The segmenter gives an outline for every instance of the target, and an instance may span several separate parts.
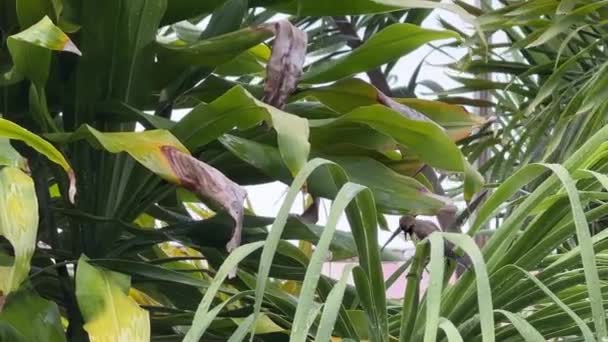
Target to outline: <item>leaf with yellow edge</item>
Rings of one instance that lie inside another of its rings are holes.
[[[22,169],[23,170],[27,170],[28,168],[27,160],[20,155],[11,145],[8,139],[0,138],[0,166],[10,166]]]
[[[71,202],[73,203],[76,192],[74,171],[60,151],[55,148],[52,144],[24,128],[8,120],[0,118],[0,137],[5,138],[22,141],[38,152],[44,155],[51,161],[62,167],[68,175],[70,184],[69,189],[69,197]]]
[[[101,132],[92,127],[87,125],[83,125],[75,133],[66,133],[46,134],[50,140],[61,143],[65,143],[85,139],[95,146],[107,150],[108,152],[115,153],[125,152],[151,171],[157,174],[168,181],[179,184],[181,184],[170,165],[168,160],[161,151],[161,147],[166,146],[170,146],[185,153],[189,153],[179,140],[166,130],[154,130],[139,132]]]
[[[7,44],[10,53],[15,67],[8,73],[21,75],[26,77],[32,81],[38,86],[43,86],[46,82],[48,78],[51,59],[51,50],[71,52],[81,56],[81,52],[70,39],[61,29],[54,25],[52,21],[46,16],[37,23],[23,31],[8,37]]]
[[[113,342],[117,341],[142,342],[150,342],[150,324],[148,312],[140,308],[132,298],[128,296],[130,285],[130,276],[94,267],[87,262],[86,256],[80,257],[76,274],[76,297],[85,322],[84,328],[88,333],[91,342]]]
[[[234,219],[235,225],[232,238],[227,245],[228,252],[240,245],[240,240],[244,210],[243,203],[247,194],[243,188],[229,179],[218,170],[207,164],[191,156],[188,151],[175,136],[165,130],[154,130],[139,132],[131,132],[103,133],[85,124],[74,133],[50,134],[46,135],[55,141],[68,142],[80,139],[87,139],[91,144],[98,145],[112,153],[126,152],[148,169],[168,181],[180,185],[193,192],[207,204],[213,210],[217,209],[224,210]]]
[[[0,170],[0,235],[5,237],[13,246],[15,255],[13,264],[9,266],[0,266],[0,297],[18,289],[22,281],[26,279],[30,269],[30,261],[35,250],[38,222],[38,204],[32,179],[22,171],[13,167],[5,167]]]

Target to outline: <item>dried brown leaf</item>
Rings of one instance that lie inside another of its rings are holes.
[[[282,108],[288,96],[296,89],[298,81],[301,75],[306,54],[307,42],[307,34],[294,26],[288,20],[283,20],[278,22],[270,24],[266,27],[274,32],[275,38],[269,63],[267,65],[267,76],[264,87],[264,102],[278,108]]]
[[[172,146],[162,146],[161,150],[166,157],[173,171],[178,178],[181,185],[199,196],[199,198],[213,209],[226,211],[232,217],[235,222],[235,226],[233,231],[231,240],[227,243],[226,247],[229,252],[240,245],[244,211],[244,201],[247,195],[246,190],[228,178],[218,170],[211,166],[187,154]]]

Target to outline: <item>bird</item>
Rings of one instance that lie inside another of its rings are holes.
[[[419,219],[411,215],[405,215],[400,218],[399,223],[399,231],[402,231],[411,238],[415,238],[420,241],[424,240],[434,232],[441,232],[442,230],[434,223],[430,221]],[[454,260],[467,269],[471,266],[471,260],[466,256],[460,256],[455,251],[455,246],[451,243],[445,240],[445,247],[444,252],[446,257]]]

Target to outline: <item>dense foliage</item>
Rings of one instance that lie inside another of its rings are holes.
[[[197,1],[173,0],[0,0],[0,341],[289,341],[326,340],[409,341],[546,341],[602,341],[608,338],[604,305],[607,233],[603,226],[606,213],[608,128],[605,124],[605,26],[607,1],[546,0],[504,1],[496,8],[422,0],[284,1],[229,0]],[[445,67],[462,86],[450,90],[424,78],[421,59],[407,85],[391,86],[390,78],[400,60],[428,43],[436,48],[459,47],[467,56]],[[384,214],[403,215],[406,233],[418,237],[413,259],[379,247],[378,230],[387,228]],[[257,216],[244,187],[277,181],[290,186],[275,218]],[[442,30],[426,28],[423,22],[437,7],[458,16],[469,30],[444,20]],[[355,259],[359,265],[347,268],[339,280],[321,275],[324,262]],[[386,289],[407,273],[407,286],[402,300],[387,300]],[[319,202],[323,198],[333,201],[325,225],[319,225]],[[380,263],[400,260],[402,267],[386,281]],[[433,226],[412,216],[435,215],[445,232],[433,232]],[[419,86],[433,88],[435,100],[415,98]],[[307,199],[301,215],[289,214],[300,193]],[[342,214],[348,218],[350,232],[335,230]],[[490,91],[487,99],[472,99],[461,94]],[[447,282],[458,268],[456,260],[467,260],[454,282]],[[472,236],[490,237],[481,251]],[[429,271],[429,288],[420,291],[424,272]],[[467,208],[458,213],[452,203],[465,200]],[[445,175],[454,187],[443,189]],[[481,108],[490,117],[471,114]]]

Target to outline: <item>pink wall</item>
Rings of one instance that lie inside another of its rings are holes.
[[[356,262],[331,262],[325,264],[323,268],[323,274],[336,279],[340,278],[344,269],[348,265],[356,265]],[[403,298],[405,292],[407,271],[406,270],[388,290],[387,288],[387,297],[393,299],[398,299]],[[399,262],[383,262],[383,270],[385,281],[403,264]],[[421,293],[427,288],[429,279],[428,274],[425,270],[423,274],[421,285]],[[349,284],[353,285],[352,276],[349,279]]]

